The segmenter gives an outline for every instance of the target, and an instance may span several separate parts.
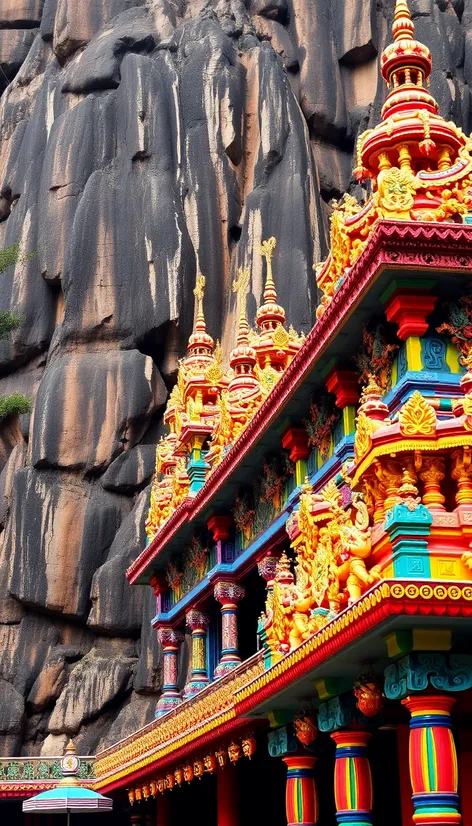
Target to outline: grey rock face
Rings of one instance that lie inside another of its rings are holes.
[[[37,467],[85,468],[89,472],[103,470],[122,451],[135,445],[143,435],[152,415],[164,404],[167,394],[164,384],[151,358],[135,350],[65,355],[53,360],[47,368],[40,384],[36,401],[32,438],[32,463]]]
[[[24,697],[10,683],[0,678],[0,756],[5,757],[19,753],[22,737],[22,731],[24,719]]]
[[[352,155],[357,133],[377,122],[386,91],[379,77],[378,56],[390,38],[394,0],[101,0],[0,0],[0,246],[21,241],[23,254],[17,265],[0,278],[0,309],[11,309],[22,317],[19,329],[0,345],[0,396],[18,390],[34,400],[33,415],[0,423],[0,697],[0,753],[58,754],[72,732],[79,750],[96,750],[148,720],[161,684],[161,653],[150,622],[156,610],[152,589],[130,591],[124,571],[144,545],[143,527],[156,441],[162,432],[161,413],[192,325],[195,276],[199,269],[207,278],[205,309],[208,328],[227,354],[233,344],[235,303],[229,287],[238,266],[251,266],[250,312],[253,317],[264,287],[259,241],[276,235],[275,280],[290,324],[305,332],[313,325],[316,297],[312,266],[326,251],[329,200],[352,186]],[[472,0],[409,0],[419,36],[431,48],[435,61],[431,87],[444,116],[471,130]],[[182,665],[189,659],[182,645]]]
[[[145,545],[145,536],[144,524],[149,504],[149,491],[144,491],[140,495],[132,512],[123,521],[109,550],[106,561],[95,573],[91,584],[90,595],[92,606],[88,619],[88,625],[103,632],[126,635],[132,633],[138,634],[141,629],[144,589],[140,588],[132,589],[122,572],[126,570]]]
[[[11,512],[5,541],[9,544],[12,555],[9,586],[10,594],[28,605],[47,609],[52,612],[72,616],[85,617],[87,613],[90,587],[95,568],[100,564],[116,533],[127,505],[118,498],[104,491],[98,483],[94,485],[74,478],[61,478],[58,474],[36,471],[30,467],[16,472],[13,486]]]
[[[49,730],[54,734],[66,733],[73,734],[77,732],[82,724],[97,716],[109,702],[127,690],[131,677],[135,660],[128,658],[116,656],[102,657],[99,651],[92,649],[73,669],[66,687],[59,697],[57,701],[49,722]]]
[[[154,444],[139,444],[124,452],[114,460],[100,480],[103,487],[107,490],[125,494],[131,494],[140,489],[149,482],[154,472],[156,459],[156,450]]]

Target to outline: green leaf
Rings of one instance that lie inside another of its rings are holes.
[[[8,396],[0,397],[0,420],[11,415],[16,415],[25,414],[31,412],[32,406],[31,399],[28,398],[21,393],[16,392]]]

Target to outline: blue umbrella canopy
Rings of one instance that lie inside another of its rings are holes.
[[[28,813],[78,813],[111,811],[113,807],[113,800],[89,789],[80,786],[77,776],[79,763],[73,742],[69,741],[61,762],[63,776],[56,787],[41,793],[23,802],[23,812]]]

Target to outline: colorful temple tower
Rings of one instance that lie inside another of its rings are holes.
[[[175,826],[186,818],[210,826],[268,822],[276,826],[371,826],[448,826],[472,823],[472,654],[472,299],[469,289],[472,255],[472,141],[441,115],[427,85],[433,60],[427,47],[417,41],[407,0],[396,0],[392,42],[383,53],[380,66],[388,89],[380,123],[359,137],[356,177],[367,185],[365,203],[347,194],[332,212],[330,256],[316,269],[320,301],[313,327],[306,339],[289,330],[276,294],[277,254],[273,237],[261,243],[267,277],[254,331],[245,312],[250,270],[240,269],[234,284],[238,307],[238,325],[228,367],[207,331],[203,311],[203,276],[197,276],[195,326],[164,416],[170,432],[159,444],[147,526],[148,544],[126,573],[132,586],[152,586],[158,601],[153,625],[162,645],[164,678],[155,721],[97,756],[95,789],[111,795],[127,792],[134,821],[150,816],[160,826]],[[191,652],[187,665],[182,644]]]

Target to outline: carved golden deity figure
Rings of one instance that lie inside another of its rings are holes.
[[[269,592],[263,624],[268,646],[274,655],[280,656],[296,647],[322,627],[347,604],[356,601],[368,587],[381,578],[378,567],[366,568],[372,550],[369,517],[365,503],[358,499],[346,510],[342,504],[342,496],[333,480],[324,489],[320,495],[315,495],[306,482],[300,498],[300,506],[286,524],[295,558],[293,574],[287,556],[283,554],[277,565],[273,591]]]

